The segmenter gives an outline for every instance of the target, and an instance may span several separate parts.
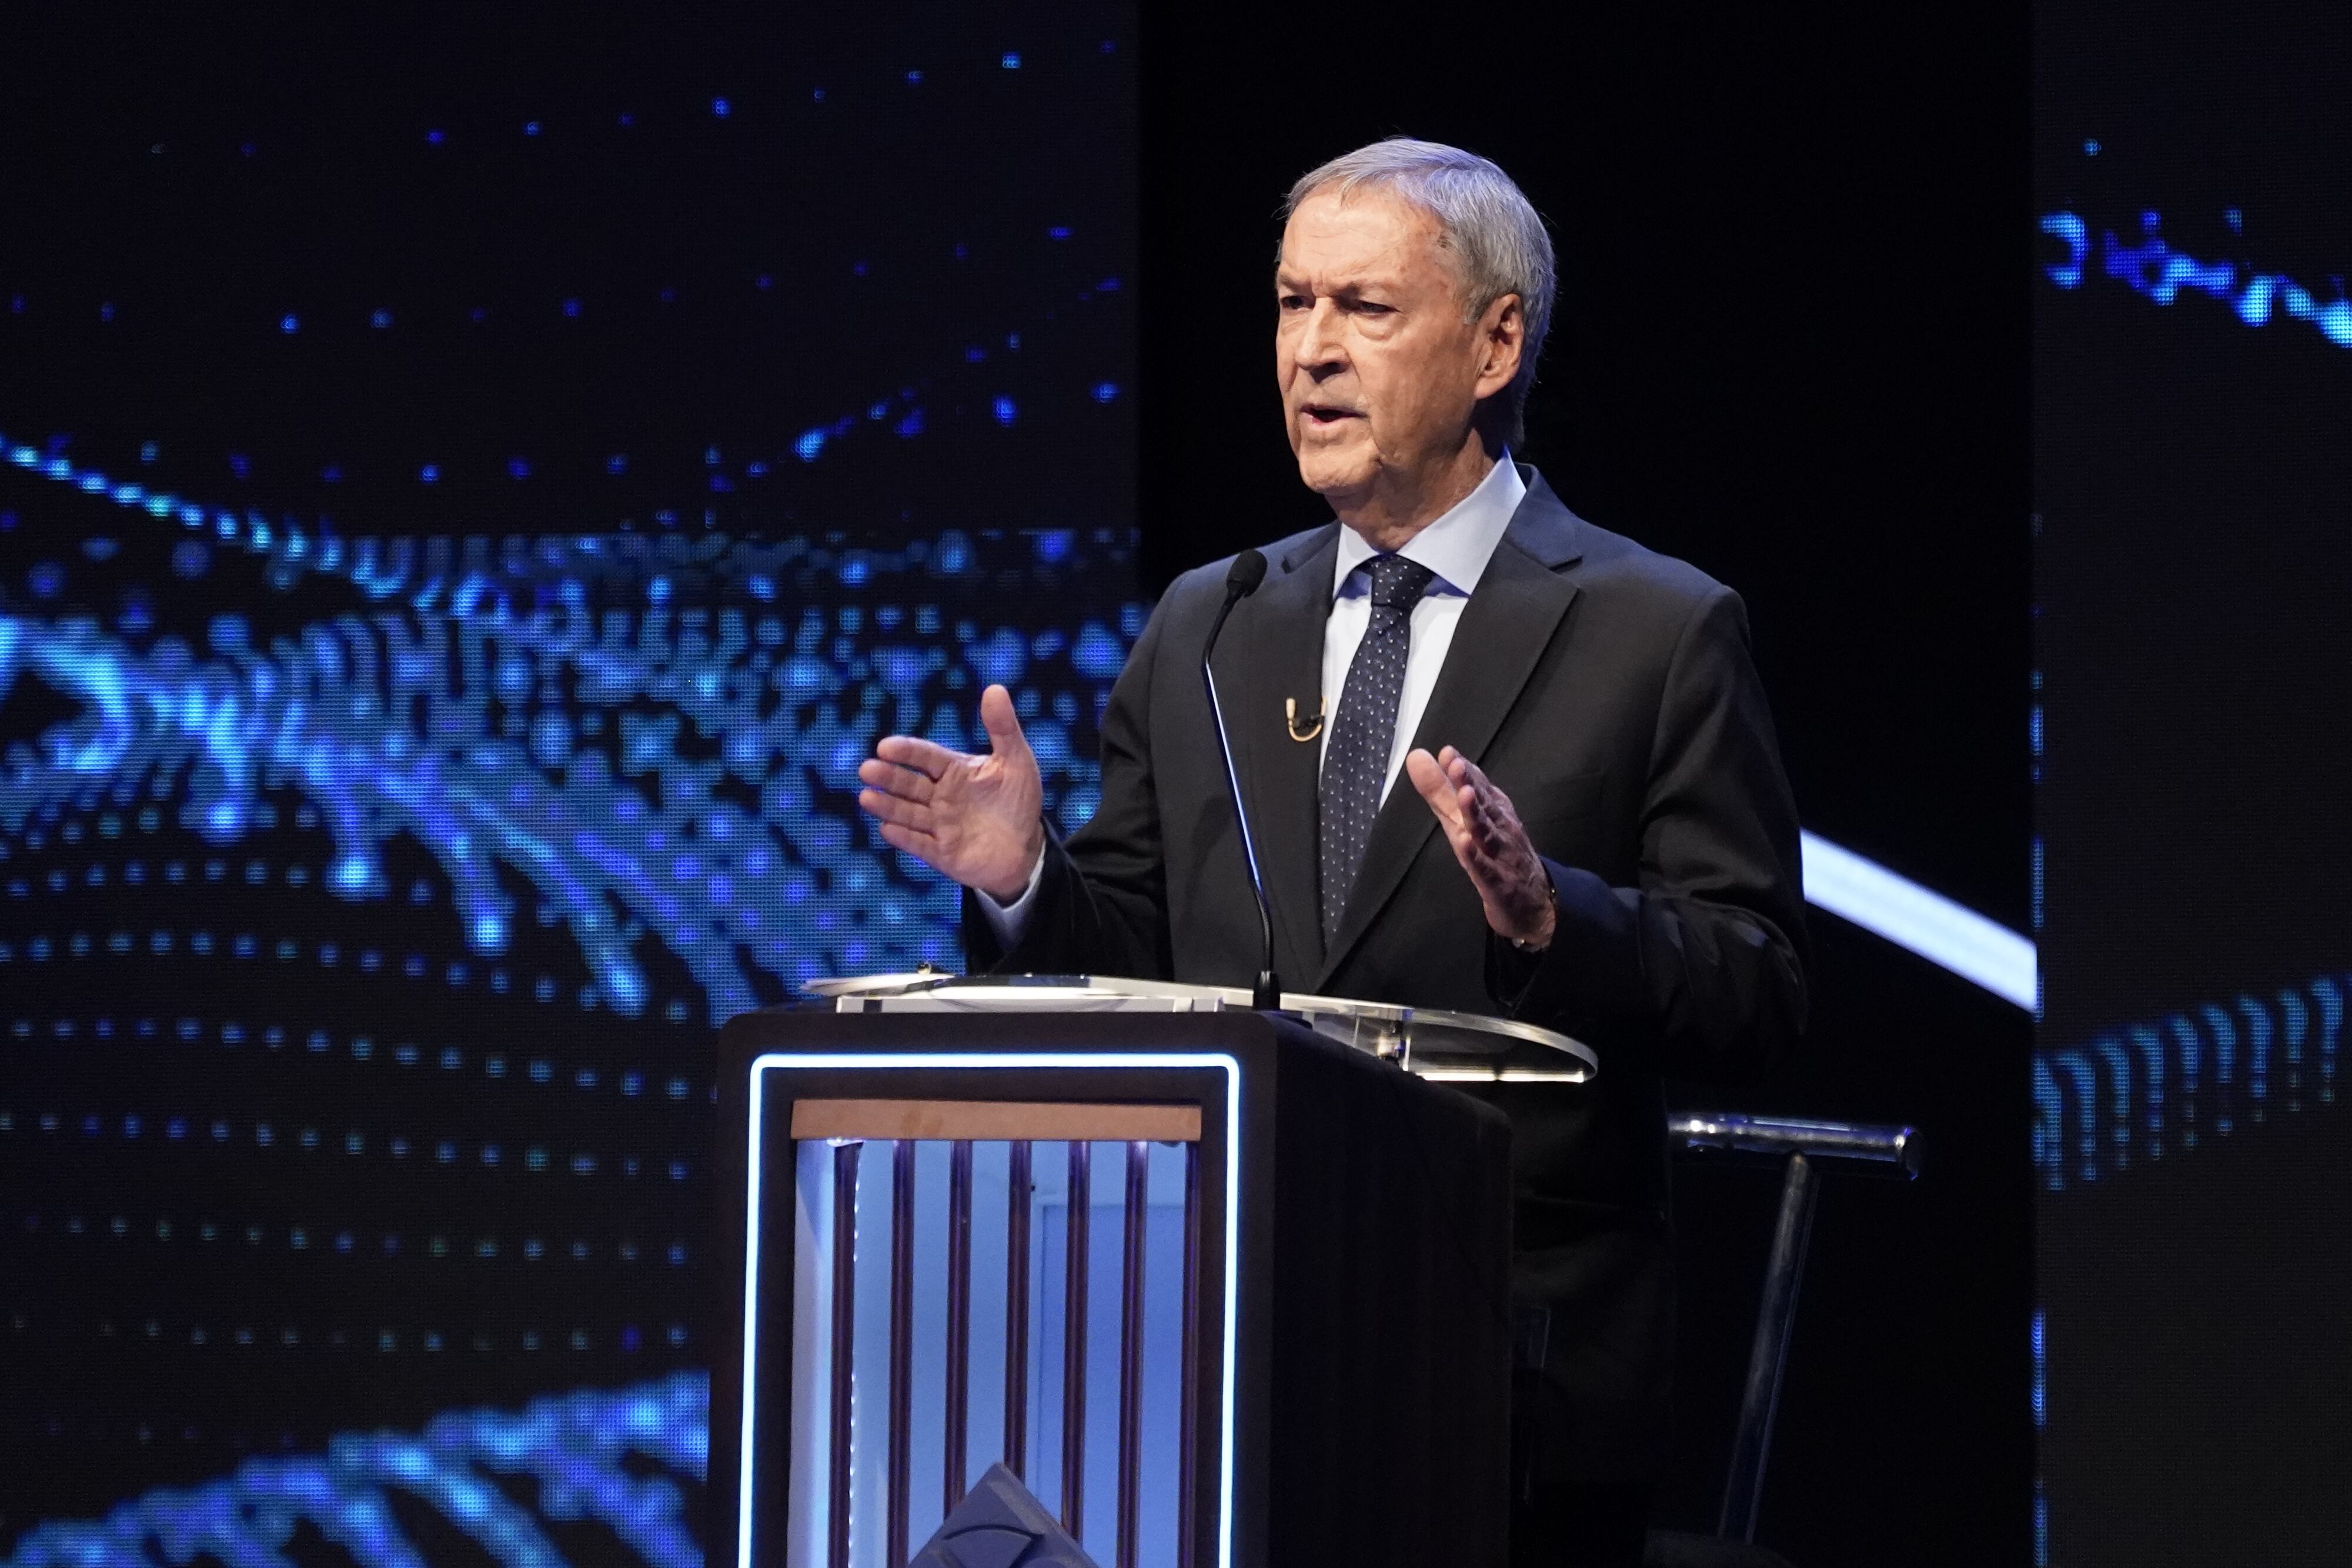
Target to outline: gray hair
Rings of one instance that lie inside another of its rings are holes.
[[[1385,190],[1429,214],[1439,224],[1442,245],[1455,256],[1463,276],[1465,319],[1474,321],[1503,295],[1518,295],[1525,326],[1521,361],[1511,385],[1480,410],[1481,431],[1501,444],[1515,444],[1524,437],[1524,409],[1555,302],[1556,282],[1553,246],[1542,219],[1512,180],[1493,162],[1448,145],[1398,136],[1374,142],[1329,161],[1297,179],[1281,210],[1286,222],[1308,197],[1328,191],[1343,197],[1361,188]]]

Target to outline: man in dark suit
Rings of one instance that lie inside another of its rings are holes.
[[[1594,1045],[1602,1071],[1589,1086],[1497,1085],[1484,1091],[1513,1121],[1517,1297],[1549,1318],[1515,1488],[1515,1562],[1637,1563],[1648,1490],[1666,1442],[1674,1315],[1662,1078],[1778,1052],[1801,1033],[1806,1007],[1797,823],[1736,596],[1698,571],[1576,517],[1534,469],[1507,459],[1552,303],[1552,251],[1540,220],[1499,168],[1452,148],[1393,139],[1307,174],[1292,192],[1277,276],[1277,377],[1303,479],[1330,501],[1339,521],[1268,546],[1265,583],[1234,612],[1214,664],[1276,916],[1276,967],[1295,989],[1521,1018]],[[892,737],[861,768],[862,800],[886,838],[966,886],[966,941],[973,966],[1248,985],[1259,966],[1260,929],[1197,665],[1228,570],[1221,561],[1171,585],[1131,654],[1103,718],[1101,807],[1065,844],[1044,823],[1038,772],[1003,687],[982,694],[985,757]]]

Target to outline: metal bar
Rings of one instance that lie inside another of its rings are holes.
[[[1826,1158],[1893,1167],[1906,1177],[1916,1177],[1920,1170],[1921,1143],[1916,1130],[1908,1126],[1860,1124],[1790,1118],[1763,1117],[1720,1112],[1685,1112],[1668,1115],[1669,1136],[1691,1150],[1716,1150],[1783,1157],[1801,1154],[1817,1160]]]
[[[848,1142],[835,1148],[833,1227],[827,1563],[830,1568],[848,1568],[851,1500],[853,1418],[852,1380],[856,1295],[855,1254],[858,1163],[863,1145]]]
[[[1181,1355],[1178,1496],[1178,1568],[1193,1568],[1197,1503],[1194,1494],[1199,1381],[1201,1212],[1199,1143],[1184,1145],[1183,1251]],[[1238,1129],[1228,1128],[1226,1136],[1237,1135]]]
[[[1202,1108],[1197,1104],[836,1099],[804,1099],[793,1103],[791,1135],[796,1139],[856,1138],[879,1142],[908,1138],[922,1141],[1065,1141],[1075,1137],[1097,1142],[1145,1140],[1162,1143],[1193,1141],[1201,1136]]]
[[[970,1375],[969,1360],[972,1186],[972,1144],[967,1140],[951,1145],[950,1177],[949,1281],[947,1321],[943,1513],[951,1512],[965,1493],[967,1433]]]
[[[1759,1308],[1717,1531],[1719,1537],[1753,1542],[1770,1437],[1805,1258],[1819,1178],[1811,1158],[1801,1154],[1790,1156]]]
[[[889,1412],[887,1437],[887,1467],[885,1561],[887,1568],[903,1568],[908,1560],[913,1282],[913,1248],[916,1143],[903,1138],[894,1144],[890,1269]]]
[[[1032,1191],[1032,1145],[1026,1141],[1013,1141],[1010,1146],[1008,1183],[1004,1423],[1002,1461],[1016,1478],[1026,1479],[1030,1245]]]
[[[1137,1568],[1144,1319],[1149,1143],[1132,1140],[1126,1147],[1126,1199],[1123,1233],[1118,1497],[1116,1568]]]
[[[1066,1230],[1066,1276],[1061,1472],[1061,1521],[1073,1540],[1083,1540],[1087,1291],[1091,1196],[1089,1144],[1076,1139],[1068,1144],[1068,1193]]]

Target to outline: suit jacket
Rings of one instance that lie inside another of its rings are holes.
[[[1588,1086],[1498,1085],[1475,1091],[1507,1112],[1514,1132],[1516,1292],[1552,1314],[1535,1429],[1538,1476],[1554,1482],[1636,1479],[1653,1473],[1667,1439],[1674,1316],[1663,1077],[1769,1056],[1794,1043],[1807,1010],[1797,822],[1737,596],[1696,570],[1580,519],[1524,465],[1528,493],[1464,612],[1413,744],[1458,747],[1507,791],[1548,866],[1560,909],[1556,939],[1533,960],[1490,938],[1477,898],[1426,804],[1402,774],[1380,810],[1334,943],[1319,936],[1317,745],[1289,738],[1283,700],[1317,711],[1338,528],[1335,522],[1270,546],[1266,581],[1232,613],[1213,665],[1275,912],[1276,964],[1287,989],[1519,1017],[1593,1045],[1602,1070]],[[1101,727],[1101,806],[1067,843],[1052,842],[1021,942],[1003,952],[968,895],[963,936],[975,968],[1133,976],[1246,987],[1258,968],[1259,925],[1197,665],[1228,570],[1224,561],[1183,575],[1164,594],[1114,688]]]

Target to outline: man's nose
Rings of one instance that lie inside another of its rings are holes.
[[[1301,370],[1320,371],[1343,365],[1346,357],[1339,329],[1340,315],[1335,302],[1319,298],[1311,307],[1294,342],[1294,361]]]

